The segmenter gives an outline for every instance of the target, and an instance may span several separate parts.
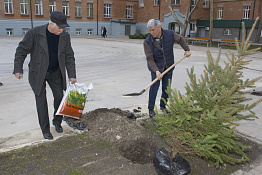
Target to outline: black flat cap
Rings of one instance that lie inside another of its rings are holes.
[[[63,28],[70,27],[67,22],[67,17],[64,13],[57,11],[53,11],[50,16],[50,20],[55,23],[56,23],[58,27]]]

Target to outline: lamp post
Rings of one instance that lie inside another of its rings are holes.
[[[31,23],[31,28],[33,28],[33,24],[32,15],[32,5],[31,0],[30,1],[30,9]]]
[[[159,21],[160,19],[160,6],[161,0],[158,0],[159,8]]]
[[[98,0],[97,1],[97,36],[98,34]]]

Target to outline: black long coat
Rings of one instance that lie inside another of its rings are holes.
[[[48,24],[36,27],[28,31],[23,39],[19,44],[16,50],[14,62],[14,69],[13,73],[23,73],[23,65],[24,61],[28,54],[30,54],[29,71],[29,82],[35,94],[39,95],[43,83],[46,75],[49,63],[48,44],[47,45],[46,29]],[[59,44],[58,49],[58,57],[59,67],[61,71],[63,82],[63,89],[66,90],[66,70],[69,78],[76,78],[75,59],[73,50],[71,46],[70,35],[64,31],[64,32],[60,34]]]

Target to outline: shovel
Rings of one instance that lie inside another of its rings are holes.
[[[153,80],[149,85],[144,88],[141,92],[137,93],[123,94],[123,96],[138,96],[142,94],[151,86],[157,81],[158,81],[158,78],[157,78]],[[187,56],[185,56],[183,57],[179,60],[176,62],[162,73],[161,76],[165,75],[165,74],[180,62]]]

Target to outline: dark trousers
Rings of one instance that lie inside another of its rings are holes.
[[[156,97],[157,97],[157,93],[160,85],[160,81],[162,82],[162,93],[160,103],[160,107],[164,107],[165,109],[165,103],[163,99],[165,99],[167,103],[168,94],[167,96],[166,90],[168,86],[169,81],[170,79],[170,83],[171,83],[173,71],[171,71],[164,75],[163,78],[159,81],[156,82],[150,87],[149,94],[148,109],[154,109]],[[151,72],[151,75],[152,81],[156,78],[156,74],[155,72]]]
[[[47,72],[44,82],[41,89],[40,95],[35,95],[37,111],[38,115],[39,123],[43,134],[49,132],[50,132],[50,125],[49,120],[48,107],[46,93],[46,82],[48,83],[52,91],[54,99],[54,105],[53,124],[61,124],[63,116],[56,116],[55,114],[58,108],[63,97],[63,91],[62,76],[59,68],[58,70],[57,70],[53,72]]]

